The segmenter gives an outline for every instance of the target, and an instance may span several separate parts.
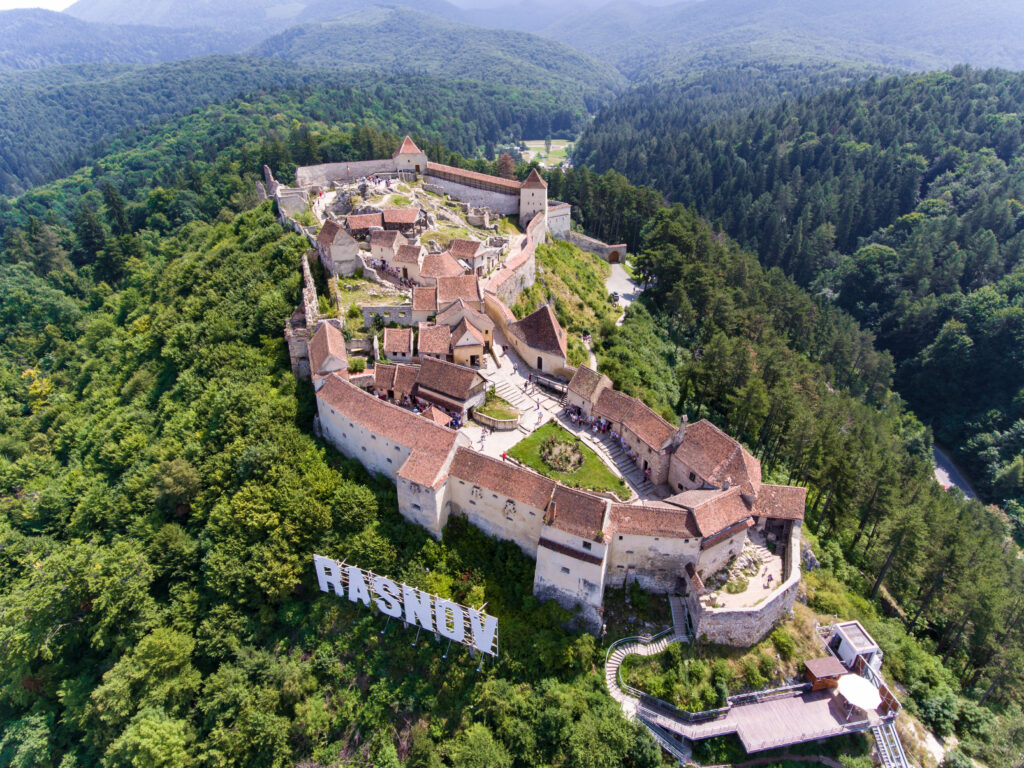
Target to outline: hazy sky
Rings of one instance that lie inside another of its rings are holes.
[[[45,8],[52,10],[62,10],[72,4],[73,0],[0,0],[0,10],[8,10],[16,8],[36,7]]]

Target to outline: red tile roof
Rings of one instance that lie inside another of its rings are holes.
[[[412,307],[414,311],[419,311],[436,312],[437,308],[437,291],[436,287],[431,286],[429,287],[414,287],[412,293]]]
[[[394,157],[405,154],[422,154],[421,150],[416,145],[408,134],[404,139],[400,147],[393,156]]]
[[[413,349],[413,330],[410,328],[385,328],[383,334],[383,351],[387,354],[392,353],[397,354],[412,355]]]
[[[412,395],[416,387],[419,371],[419,366],[398,364],[393,387],[394,391],[397,395]]]
[[[368,230],[373,226],[383,227],[383,217],[381,213],[373,213],[371,214],[349,215],[346,220],[348,228],[352,231],[359,231]]]
[[[420,322],[418,330],[418,354],[423,355],[434,355],[445,356],[450,353],[451,343],[451,329],[445,325],[434,325],[424,322]]]
[[[806,660],[804,663],[807,671],[816,679],[838,677],[848,673],[848,671],[845,666],[839,659],[833,656],[819,658]]]
[[[701,534],[690,511],[666,504],[642,505],[612,504],[610,515],[610,528],[613,533],[657,537],[682,538],[700,538]]]
[[[588,401],[590,401],[602,380],[602,376],[597,372],[584,365],[580,365],[570,382],[568,386],[569,390],[579,395]]]
[[[372,245],[394,249],[399,240],[404,243],[405,239],[399,231],[392,231],[376,230],[371,232],[370,237],[370,243]]]
[[[533,168],[528,176],[522,185],[523,188],[532,189],[547,189],[548,185],[540,175],[536,168]]]
[[[760,464],[735,440],[707,420],[701,420],[686,427],[683,441],[675,452],[675,457],[712,485],[722,487],[727,479],[734,486],[739,486],[755,496],[760,485]]]
[[[460,447],[456,451],[449,473],[451,476],[509,498],[543,512],[547,508],[556,485],[554,481],[528,469],[497,459],[492,458],[468,448]]]
[[[393,389],[397,369],[397,365],[378,363],[373,367],[374,383],[374,388],[381,390],[389,390]]]
[[[508,194],[518,194],[522,187],[522,183],[516,180],[511,180],[432,162],[427,162],[427,174],[474,186],[492,186]]]
[[[458,318],[463,318],[480,331],[494,331],[496,325],[490,318],[467,305],[464,300],[458,299],[437,316],[436,321],[450,326]]]
[[[451,336],[455,341],[456,346],[477,345],[484,345],[484,340],[483,335],[464,318],[458,324],[451,333]],[[463,342],[463,337],[468,333],[473,342]]]
[[[756,516],[776,519],[795,520],[803,520],[805,509],[807,489],[803,487],[781,486],[765,484],[760,487],[752,513]]]
[[[485,381],[479,373],[471,368],[428,357],[422,360],[420,372],[417,381],[419,387],[429,389],[454,400],[464,402],[480,390]]]
[[[701,549],[706,550],[728,539],[754,525],[754,520],[747,518],[731,525],[712,535],[704,539],[701,543]]]
[[[709,537],[751,516],[752,512],[743,499],[740,487],[734,487],[724,491],[702,492],[697,496],[692,490],[667,499],[666,502],[691,511],[702,536]]]
[[[623,423],[625,428],[631,430],[643,443],[656,450],[661,450],[675,433],[677,429],[639,400],[635,400],[634,406],[629,411]]]
[[[545,304],[537,310],[509,327],[509,331],[515,335],[532,348],[553,354],[561,355],[564,359],[567,355],[567,335],[561,327],[549,305]]]
[[[455,277],[441,277],[437,279],[437,300],[438,306],[445,307],[450,303],[461,298],[465,301],[479,304],[483,300],[478,280],[475,275],[468,274]]]
[[[612,422],[621,423],[633,407],[635,400],[631,397],[611,388],[606,388],[600,392],[596,402],[593,407],[593,413],[600,417]]]
[[[397,263],[418,264],[423,248],[418,245],[405,244],[399,246],[394,257],[393,261]]]
[[[385,209],[383,212],[383,217],[385,224],[405,225],[411,225],[415,224],[420,214],[420,208],[399,208]]]
[[[347,352],[344,337],[341,331],[328,322],[324,322],[319,326],[308,344],[308,349],[311,372],[315,375],[327,373],[324,367],[329,356],[336,358],[343,366],[347,361]]]
[[[457,259],[472,260],[483,245],[480,241],[471,240],[460,238],[455,238],[449,244],[449,248],[453,256]]]
[[[433,405],[424,410],[419,415],[432,421],[440,426],[447,428],[453,418]]]
[[[450,252],[445,251],[438,254],[429,254],[424,257],[420,272],[420,277],[426,279],[436,279],[446,277],[457,277],[465,274],[465,270],[453,257]]]
[[[598,534],[602,533],[607,502],[602,498],[557,484],[552,496],[545,519],[547,525],[570,534],[594,541],[598,541]]]
[[[333,244],[336,236],[342,228],[340,223],[332,219],[328,219],[324,223],[317,237],[317,242],[319,246],[328,247]]]
[[[330,376],[315,396],[328,407],[354,423],[358,423],[386,440],[410,449],[412,453],[399,472],[400,477],[427,487],[436,487],[445,477],[443,470],[448,458],[455,446],[457,434],[411,412],[389,403],[361,390],[338,376]]]

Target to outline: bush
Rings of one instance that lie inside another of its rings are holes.
[[[353,302],[347,310],[347,317],[351,319],[357,319],[361,317],[362,313],[358,305]]]
[[[349,359],[348,366],[348,373],[360,373],[366,370],[366,359],[359,357],[354,357]]]
[[[952,749],[945,753],[945,756],[940,768],[974,768],[973,761],[966,755],[958,749]]]
[[[767,678],[763,675],[756,660],[752,657],[747,656],[743,661],[742,668],[743,679],[747,686],[754,690],[759,690],[767,687],[768,682]]]
[[[772,632],[770,638],[779,655],[783,660],[788,661],[792,659],[796,652],[796,643],[792,636],[786,629],[779,627]]]

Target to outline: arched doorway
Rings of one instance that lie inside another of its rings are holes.
[[[543,371],[543,361],[541,356],[537,356],[537,370]]]
[[[620,258],[619,251],[612,251],[609,255],[608,259],[609,263],[618,263]]]

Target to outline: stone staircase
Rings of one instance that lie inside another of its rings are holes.
[[[610,695],[617,701],[623,703],[630,701],[635,703],[637,700],[621,689],[618,682],[618,670],[626,656],[633,654],[644,656],[654,656],[665,650],[671,643],[688,641],[687,635],[678,635],[673,628],[653,638],[634,638],[629,642],[615,647],[606,660],[605,671],[606,682]]]
[[[683,636],[687,635],[688,629],[686,621],[687,612],[681,597],[677,595],[669,595],[669,601],[673,624],[674,631],[677,636]]]
[[[617,471],[641,497],[649,498],[655,495],[656,487],[651,481],[646,479],[642,471],[629,457],[616,440],[612,440],[608,434],[602,433],[595,434],[591,431],[572,424],[571,421],[562,420],[565,427],[571,431],[577,433],[586,444],[606,459],[606,463],[613,465]]]

